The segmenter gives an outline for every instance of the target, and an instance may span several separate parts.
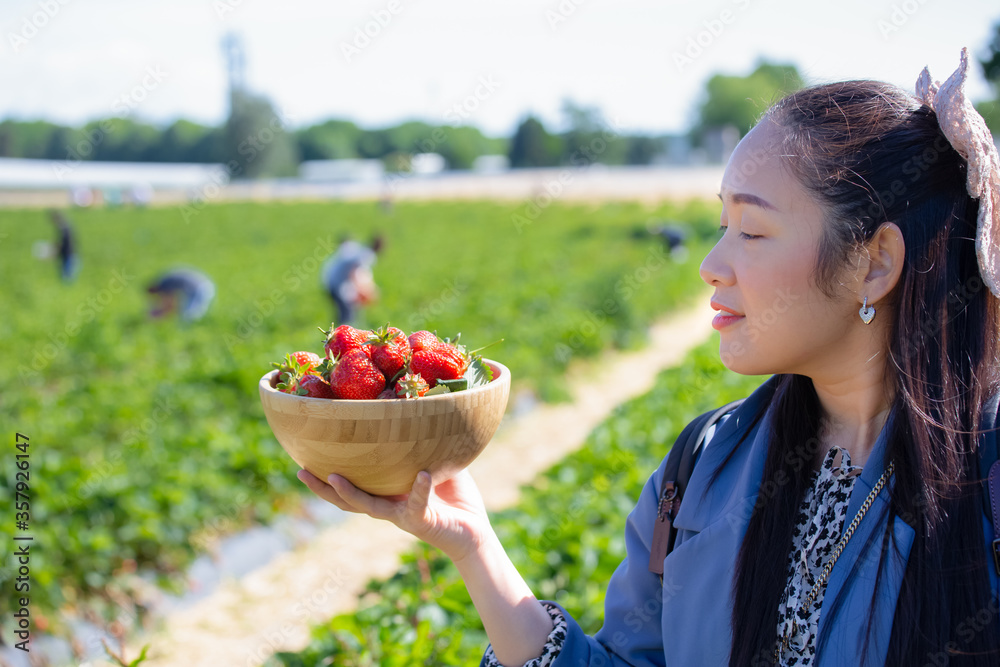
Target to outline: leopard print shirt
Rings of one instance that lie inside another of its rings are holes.
[[[777,637],[790,636],[789,648],[782,647],[778,662],[783,667],[805,667],[815,665],[815,642],[825,586],[821,587],[814,602],[809,607],[804,607],[805,600],[841,538],[852,489],[863,468],[852,465],[847,451],[834,447],[826,454],[819,470],[815,472],[798,511],[792,549],[787,564],[787,585],[780,604]]]
[[[523,667],[549,667],[559,654],[567,636],[567,622],[559,608],[546,602],[541,602],[553,621],[554,627],[549,634],[540,656],[525,663]],[[491,644],[487,649],[481,667],[503,667],[496,657]]]

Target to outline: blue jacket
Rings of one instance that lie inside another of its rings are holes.
[[[675,548],[664,560],[664,582],[648,570],[649,553],[663,472],[663,463],[647,482],[625,528],[627,556],[612,576],[605,599],[605,624],[594,637],[587,636],[565,610],[569,634],[553,667],[632,666],[718,667],[728,665],[732,636],[730,623],[736,558],[759,493],[767,444],[767,417],[757,422],[741,445],[736,446],[762,401],[770,401],[774,378],[757,389],[718,429],[695,468],[675,523],[679,531]],[[819,622],[820,637],[829,632],[828,641],[817,657],[816,667],[861,667],[884,664],[896,601],[915,531],[903,521],[894,521],[894,536],[899,551],[890,548],[883,563],[867,662],[860,661],[865,627],[880,559],[881,539],[869,540],[875,531],[881,536],[886,528],[890,485],[885,486],[830,573]],[[887,429],[883,429],[851,496],[847,517],[853,517],[883,472],[882,462]],[[709,478],[735,447],[735,452],[713,484]],[[989,567],[992,589],[1000,596],[1000,583],[993,567]],[[835,615],[827,613],[839,597],[842,606]],[[992,525],[984,514],[985,535],[992,536]]]

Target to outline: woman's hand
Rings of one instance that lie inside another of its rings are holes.
[[[474,552],[492,533],[486,510],[476,484],[469,473],[464,470],[452,478],[431,487],[431,475],[424,470],[418,474],[409,494],[383,497],[371,495],[357,488],[341,476],[333,474],[324,482],[305,470],[300,470],[296,476],[317,495],[345,511],[365,514],[378,519],[388,520],[398,527],[442,551],[453,560],[459,560]]]
[[[431,488],[431,477],[425,470],[419,473],[408,495],[389,497],[377,497],[363,492],[338,475],[330,475],[328,485],[303,469],[297,475],[315,494],[346,511],[361,513],[388,521],[439,549],[452,559],[464,581],[497,655],[506,664],[522,664],[540,655],[553,625],[548,613],[537,600],[512,563],[491,528],[482,498],[470,474],[466,471]]]

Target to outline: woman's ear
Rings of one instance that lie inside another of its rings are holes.
[[[868,303],[875,303],[890,293],[899,281],[905,257],[905,244],[901,231],[897,225],[891,222],[882,224],[869,242],[865,246],[859,257],[858,288],[858,298],[868,296]]]

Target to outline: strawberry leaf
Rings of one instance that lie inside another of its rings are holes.
[[[491,367],[485,363],[482,357],[478,355],[473,355],[468,367],[463,377],[468,383],[468,388],[471,388],[485,385],[492,381],[493,375]]]
[[[452,392],[456,392],[469,388],[469,382],[467,378],[464,377],[456,379],[439,379],[436,386],[445,386]]]
[[[450,393],[451,390],[446,386],[439,382],[436,386],[429,390],[424,396],[430,396]]]

